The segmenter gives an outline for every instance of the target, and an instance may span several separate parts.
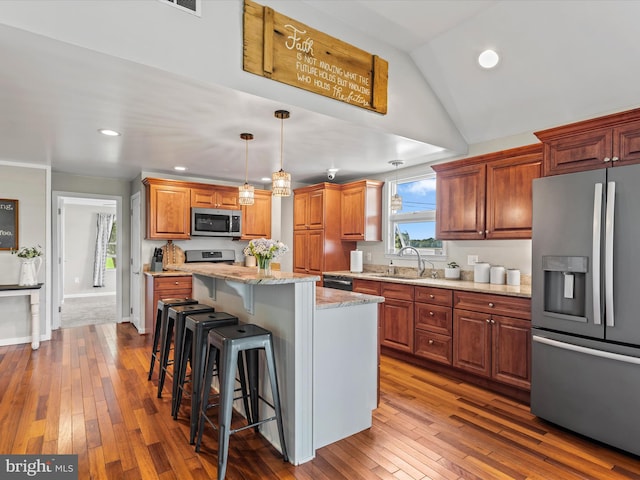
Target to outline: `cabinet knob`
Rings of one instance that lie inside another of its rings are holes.
[[[428,296],[432,299],[436,298],[435,297],[433,294],[431,294]]]
[[[486,323],[491,323],[491,320],[487,318],[486,321]]]
[[[431,339],[427,342],[431,345],[435,342],[433,341],[435,340]]]
[[[434,316],[434,312],[430,311],[429,314],[430,316]]]
[[[176,280],[175,285],[179,285],[179,282],[177,281]]]
[[[489,232],[489,230],[485,230],[485,234],[488,234]]]
[[[478,231],[478,234],[481,235],[483,234],[483,231]]]
[[[613,157],[612,158],[612,162],[615,162],[619,160],[619,157],[615,156]]]
[[[611,158],[609,157],[604,157],[603,161],[606,163],[611,161]]]
[[[491,319],[491,324],[495,324],[495,320]]]
[[[488,304],[489,307],[493,308],[495,306],[494,303],[490,302]]]

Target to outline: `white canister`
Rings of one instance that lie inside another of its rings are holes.
[[[350,252],[350,271],[354,273],[361,273],[363,270],[363,252],[359,250],[355,250]]]
[[[489,283],[490,275],[490,263],[474,263],[474,282],[479,283]]]
[[[253,256],[249,255],[245,257],[245,266],[248,267],[255,267],[256,265],[256,258]]]
[[[507,284],[513,286],[519,286],[520,284],[520,270],[516,269],[508,269],[507,272]]]
[[[501,284],[499,285],[505,284],[505,268],[502,266],[493,266],[490,270],[490,283],[495,284]]]

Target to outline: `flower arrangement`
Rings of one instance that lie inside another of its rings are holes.
[[[18,250],[12,250],[11,253],[16,255],[21,258],[32,258],[41,256],[43,253],[40,245],[33,247],[23,247]]]
[[[272,260],[286,253],[289,249],[284,243],[274,240],[262,238],[251,240],[242,252],[246,255],[255,257],[260,271],[265,271],[270,274],[270,264]]]

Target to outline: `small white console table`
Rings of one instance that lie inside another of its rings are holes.
[[[28,295],[30,296],[30,305],[32,329],[32,349],[35,350],[39,348],[40,342],[40,327],[39,304],[39,296],[40,290],[43,284],[32,285],[28,286],[14,285],[8,284],[10,285],[0,285],[0,297]]]

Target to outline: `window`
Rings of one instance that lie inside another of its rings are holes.
[[[116,241],[117,237],[116,221],[114,220],[111,231],[108,241],[107,246],[107,254],[105,262],[105,268],[108,270],[112,270],[116,268],[116,260],[117,256],[116,253],[117,249],[117,245]]]
[[[436,222],[436,183],[435,174],[428,174],[423,176],[389,181],[389,199],[396,191],[402,198],[402,210],[390,212],[389,221],[388,253],[395,253],[404,246],[411,246],[419,249],[421,254],[436,256],[442,256],[446,254],[442,240],[435,240]]]

